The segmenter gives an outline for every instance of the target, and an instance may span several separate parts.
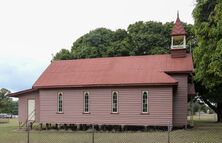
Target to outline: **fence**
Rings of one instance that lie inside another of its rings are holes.
[[[168,124],[168,128],[152,127],[142,129],[134,130],[132,131],[129,127],[128,129],[124,129],[120,131],[107,128],[102,130],[98,130],[97,126],[92,126],[87,128],[83,131],[76,130],[75,128],[71,128],[61,127],[60,130],[52,129],[47,130],[45,126],[41,132],[38,126],[33,125],[34,130],[28,130],[24,133],[26,133],[27,141],[24,143],[55,143],[53,142],[60,143],[222,143],[222,124],[218,124],[214,122],[199,122],[198,120],[194,128],[182,129],[177,129],[171,130],[171,123]],[[34,128],[38,128],[37,130]]]
[[[210,116],[201,115],[200,119],[198,114],[198,116],[194,116],[195,124],[194,128],[182,129],[175,129],[171,130],[172,125],[169,123],[167,128],[165,127],[155,127],[139,128],[137,129],[133,128],[129,128],[117,130],[110,128],[103,128],[102,131],[98,130],[98,126],[91,126],[87,128],[81,128],[82,131],[76,130],[76,128],[74,127],[63,126],[58,130],[52,127],[48,131],[46,126],[40,131],[39,125],[33,125],[34,130],[26,130],[27,143],[50,143],[54,142],[59,143],[222,143],[222,124],[215,123],[215,115],[208,115]]]
[[[176,129],[170,130],[170,123],[168,128],[155,127],[141,128],[126,128],[121,129],[115,128],[115,129],[107,127],[99,130],[97,125],[94,126],[82,127],[77,130],[75,126],[61,126],[59,130],[54,125],[48,126],[47,129],[45,125],[40,131],[40,125],[36,123],[33,124],[33,128],[32,131],[29,125],[28,128],[17,130],[18,124],[16,119],[10,119],[9,123],[0,124],[0,143],[222,143],[222,123],[215,123],[216,119],[215,115],[199,115],[196,116],[194,116],[194,127],[186,129]]]
[[[69,128],[64,126],[62,127],[58,130],[52,127],[48,131],[46,126],[40,131],[38,126],[33,125],[33,131],[29,125],[26,130],[27,134],[27,143],[50,143],[54,142],[59,143],[138,143],[170,143],[170,137],[172,126],[170,122],[168,126],[169,127],[153,127],[145,128],[139,127],[137,128],[133,127],[129,127],[122,129],[115,129],[107,127],[102,129],[103,130],[98,130],[98,127],[93,125],[91,127],[83,129],[85,131],[76,130],[76,128]],[[38,130],[35,129],[38,128]]]

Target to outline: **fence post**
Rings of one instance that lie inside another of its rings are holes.
[[[30,141],[30,137],[29,126],[29,122],[27,125],[27,143],[31,142]]]
[[[194,112],[193,108],[194,108],[193,103],[194,101],[192,100],[194,100],[192,95],[191,99],[190,104],[191,102],[190,107],[191,105],[191,109],[190,122],[192,123],[190,123],[192,127],[194,126],[194,122],[193,118]]]
[[[172,129],[172,124],[169,120],[168,125],[168,143],[170,143],[170,133]]]
[[[92,124],[92,143],[94,143],[94,124]]]

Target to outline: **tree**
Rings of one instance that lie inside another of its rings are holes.
[[[71,52],[73,56],[75,59],[84,58],[88,58],[103,57],[107,57],[107,50],[111,45],[111,44],[114,40],[113,41],[114,32],[108,29],[104,28],[99,28],[86,34],[81,37],[74,42],[72,47]]]
[[[198,41],[197,46],[194,50],[195,73],[195,77],[196,89],[198,92],[201,99],[211,108],[217,113],[218,118],[218,122],[222,122],[222,18],[221,20],[222,14],[222,0],[197,0],[197,4],[193,12],[195,22],[194,26],[195,32],[196,37]]]
[[[112,42],[108,48],[107,51],[107,55],[108,57],[121,56],[126,56],[133,55],[132,51],[132,47],[131,40],[129,38],[127,31],[123,29],[120,29],[116,30],[113,34],[113,38]]]
[[[70,52],[68,51],[70,50],[65,49],[61,49],[60,52],[56,53],[56,54],[53,58],[53,60],[65,60],[72,59],[72,56]]]
[[[168,22],[164,24],[160,22],[155,22],[151,21],[145,22],[140,21],[135,23],[128,26],[127,30],[121,29],[114,31],[104,28],[100,28],[93,30],[77,39],[73,44],[71,51],[63,49],[55,55],[54,60],[78,59],[83,58],[109,57],[122,56],[139,55],[160,54],[169,53],[169,49],[171,41],[170,34],[173,26],[173,22]],[[194,34],[192,30],[193,25],[184,23],[185,28],[188,34],[188,44],[194,38]]]
[[[129,35],[132,42],[133,47],[132,51],[133,50],[134,55],[140,55],[155,54],[168,53],[170,45],[170,36],[169,36],[171,31],[168,28],[172,27],[173,24],[171,22],[171,26],[166,28],[164,27],[166,26],[159,22],[156,22],[150,21],[143,23],[145,22],[139,21],[141,22],[137,22],[134,24],[129,25],[128,30]]]
[[[18,105],[17,101],[13,101],[12,99],[7,96],[10,92],[11,93],[10,91],[4,88],[1,88],[0,91],[0,113],[5,113],[16,114],[17,116],[18,112]]]
[[[10,98],[6,95],[10,93],[10,91],[4,88],[3,88],[1,89],[0,90],[0,113],[4,111],[8,104],[9,99]]]

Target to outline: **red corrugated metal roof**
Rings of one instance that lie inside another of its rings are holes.
[[[64,87],[74,87],[97,86],[117,86],[140,85],[157,85],[177,84],[177,81],[164,72],[192,72],[193,70],[192,56],[188,54],[183,58],[171,58],[171,55],[154,55],[140,56],[118,57],[101,58],[85,59],[71,60],[57,61],[53,61],[48,67],[34,84],[32,88],[39,88]]]
[[[171,35],[171,36],[175,36],[186,35],[187,34],[182,23],[181,22],[179,18],[179,16],[178,16],[172,30]]]

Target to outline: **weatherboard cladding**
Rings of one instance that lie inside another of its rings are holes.
[[[35,117],[35,118],[38,123],[40,116],[39,118],[40,113],[39,106],[40,102],[39,97],[39,93],[37,90],[36,92],[32,92],[23,94],[24,95],[19,96],[19,108],[18,110],[19,114],[18,121],[23,122],[25,122],[27,120],[28,110],[28,100],[31,99],[35,99],[35,110],[36,108]]]
[[[170,50],[171,54],[171,57],[174,58],[184,58],[187,54],[186,53],[186,49],[182,48],[182,49],[177,48],[179,49],[172,49]]]
[[[187,125],[187,111],[188,91],[188,86],[187,75],[185,74],[176,74],[171,76],[176,79],[178,81],[178,85],[175,93],[173,97],[173,124],[176,126]]]
[[[73,60],[57,61],[53,61],[48,67],[34,84],[32,88],[40,88],[63,87],[79,87],[96,86],[100,86],[131,85],[158,85],[177,84],[177,81],[164,72],[192,72],[193,70],[192,57],[189,53],[185,58],[171,58],[170,54],[165,55],[153,55],[139,56],[119,57],[103,58],[85,59]]]
[[[136,87],[106,88],[97,88],[75,89],[44,89],[40,90],[40,123],[63,123],[86,124],[106,124],[110,125],[114,124],[123,125],[154,125],[165,126],[168,124],[168,120],[172,122],[172,113],[173,107],[172,98],[172,86],[164,86],[152,87],[148,87],[140,88]],[[142,99],[141,92],[148,90],[149,94],[148,96],[149,104],[148,106],[149,114],[142,115],[141,102]],[[112,91],[118,91],[119,95],[118,96],[118,114],[111,114],[111,95]],[[64,114],[57,114],[57,92],[63,92],[63,96]],[[83,114],[83,91],[89,91],[89,110],[90,114]]]
[[[195,96],[196,95],[195,90],[194,84],[190,84],[189,82],[188,87],[188,95],[191,96]]]

